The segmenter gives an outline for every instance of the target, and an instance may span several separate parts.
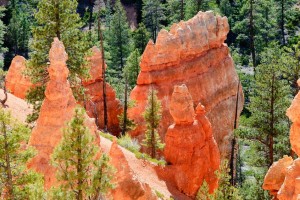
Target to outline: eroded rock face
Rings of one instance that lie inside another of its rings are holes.
[[[92,47],[92,56],[88,60],[90,64],[90,79],[83,81],[83,86],[87,89],[86,94],[90,97],[90,101],[86,101],[86,106],[87,112],[89,116],[94,118],[98,118],[98,124],[100,128],[104,129],[104,116],[103,93],[103,88],[102,67],[103,63],[101,51],[96,47]],[[106,82],[106,96],[107,104],[108,126],[108,131],[116,135],[120,134],[120,130],[118,117],[123,111],[123,109],[120,101],[116,98],[116,94],[113,88]],[[106,63],[104,67],[106,68]]]
[[[280,189],[283,183],[287,173],[288,169],[289,166],[293,163],[293,159],[291,157],[285,156],[285,157],[273,163],[265,177],[263,187],[264,190],[269,190],[271,195],[275,196],[276,197],[278,192]]]
[[[265,177],[264,185],[263,187],[265,190],[269,190],[271,195],[280,200],[300,200],[300,159],[292,160],[292,157],[284,157],[284,158],[273,164]],[[300,130],[299,132],[300,124],[300,93],[298,93],[292,102],[291,106],[287,109],[287,115],[293,123],[290,130],[290,142],[293,150],[299,157],[300,153]],[[298,81],[298,85],[300,85],[300,78]]]
[[[71,120],[74,114],[74,110],[77,104],[67,79],[69,72],[66,63],[68,56],[62,43],[56,37],[51,47],[49,56],[50,60],[50,66],[48,69],[50,80],[46,85],[45,98],[42,105],[36,127],[33,129],[29,143],[32,146],[36,148],[38,152],[36,156],[32,159],[28,165],[29,168],[33,168],[38,172],[44,174],[45,188],[49,188],[56,183],[55,172],[55,168],[50,165],[50,157],[54,149],[58,144],[62,137],[62,130],[66,123]],[[86,126],[88,126],[92,134],[95,134],[98,141],[100,137],[96,133],[96,127],[93,121],[86,116]]]
[[[111,196],[112,194],[113,199],[132,200],[132,199],[139,200],[155,200],[157,199],[156,195],[153,194],[149,185],[144,183],[141,183],[134,175],[128,164],[128,162],[125,157],[123,153],[116,143],[116,140],[113,141],[109,155],[111,159],[111,163],[116,169],[116,173],[114,176],[113,182],[116,184],[116,188],[111,191]]]
[[[15,56],[11,63],[10,67],[6,76],[6,87],[10,92],[13,95],[22,99],[25,99],[26,94],[28,91],[33,85],[30,80],[30,78],[25,76],[23,73],[26,67],[26,61],[24,57],[20,56]]]
[[[174,85],[183,84],[187,84],[195,106],[200,102],[205,106],[207,113],[206,115],[211,123],[214,135],[224,158],[230,151],[230,141],[234,124],[236,101],[237,94],[240,95],[238,106],[238,115],[241,111],[243,106],[243,99],[242,90],[238,91],[239,80],[231,57],[227,45],[223,43],[229,30],[229,26],[226,17],[214,16],[213,12],[199,12],[196,16],[186,22],[181,22],[172,26],[169,32],[163,30],[159,32],[156,43],[150,41],[145,50],[140,63],[141,71],[138,77],[137,85],[130,94],[131,99],[136,101],[136,107],[129,109],[129,117],[134,120],[138,125],[137,129],[130,134],[142,140],[145,128],[145,123],[143,117],[139,114],[144,112],[147,101],[147,95],[152,86],[158,93],[158,98],[161,100],[163,109],[161,123],[158,130],[163,139],[169,125],[173,123],[173,119],[169,112],[170,99]]]
[[[212,134],[212,130],[211,125],[208,119],[205,115],[205,109],[200,103],[198,106],[196,118],[194,115],[194,110],[186,109],[190,107],[193,108],[193,103],[187,88],[184,84],[180,86],[175,86],[171,99],[170,110],[184,110],[188,113],[183,113],[179,116],[177,112],[171,112],[171,114],[174,118],[175,123],[168,128],[165,139],[165,145],[164,154],[166,161],[170,164],[165,168],[166,174],[164,176],[182,192],[189,196],[194,197],[205,179],[208,184],[211,193],[218,185],[218,180],[214,173],[215,171],[219,169],[220,161],[220,153]],[[186,116],[190,116],[194,120],[186,121]]]

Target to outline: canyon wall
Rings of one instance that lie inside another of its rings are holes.
[[[131,132],[131,135],[141,140],[144,136],[145,122],[141,114],[144,112],[147,100],[147,95],[150,89],[154,89],[158,91],[158,98],[161,100],[163,109],[161,122],[159,128],[159,132],[163,140],[164,140],[168,126],[173,123],[173,119],[169,112],[170,97],[171,97],[174,85],[184,84],[188,87],[195,106],[200,102],[205,106],[207,112],[207,116],[212,125],[213,133],[223,157],[227,156],[230,152],[230,143],[232,135],[236,110],[236,105],[238,102],[238,117],[243,107],[243,95],[239,80],[231,57],[227,46],[224,42],[229,30],[229,26],[226,17],[214,16],[213,12],[199,12],[196,16],[186,22],[181,21],[171,27],[169,32],[165,30],[160,30],[155,45],[151,40],[148,44],[142,56],[140,65],[141,71],[137,80],[137,85],[131,93],[130,98],[136,101],[136,107],[129,109],[129,118],[134,119],[138,125],[137,129]]]
[[[88,100],[86,103],[86,109],[89,116],[96,119],[98,125],[100,129],[104,129],[104,120],[103,87],[103,83],[102,68],[103,62],[106,68],[106,63],[103,61],[101,51],[96,47],[92,47],[92,55],[87,59],[90,64],[90,78],[87,80],[83,80],[83,85],[86,90],[86,93]],[[123,108],[120,101],[116,98],[116,94],[113,88],[106,82],[106,91],[107,113],[108,121],[107,128],[109,132],[115,135],[119,135],[121,129],[120,129],[118,116],[123,112]]]

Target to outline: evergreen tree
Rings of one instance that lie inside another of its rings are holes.
[[[184,20],[184,13],[185,1],[183,0],[167,0],[166,6],[167,16],[168,24],[172,25],[173,23],[177,23],[181,20]]]
[[[133,39],[134,47],[139,50],[139,52],[141,55],[144,51],[147,45],[150,38],[150,34],[147,30],[144,24],[142,23],[140,23],[138,27],[133,33]]]
[[[215,172],[219,180],[218,187],[211,195],[209,192],[209,187],[206,181],[204,180],[201,187],[200,187],[196,196],[196,200],[242,200],[242,198],[240,194],[239,195],[239,190],[230,184],[230,177],[229,173],[230,169],[228,167],[228,161],[226,160],[222,162],[219,170]]]
[[[74,118],[69,122],[63,132],[63,137],[59,145],[56,147],[52,156],[53,165],[57,168],[57,177],[60,182],[61,180],[61,191],[55,189],[53,196],[57,197],[61,196],[65,199],[75,199],[79,200],[86,199],[94,199],[99,196],[101,192],[105,192],[109,188],[113,186],[110,182],[112,176],[112,172],[111,168],[108,164],[109,158],[103,154],[100,160],[95,161],[97,152],[99,152],[99,148],[95,145],[95,139],[89,131],[84,122],[85,118],[85,113],[82,108],[76,107]]]
[[[205,11],[209,9],[208,0],[186,0],[185,11],[185,19],[187,20],[193,17],[200,11]]]
[[[240,136],[247,140],[253,141],[251,148],[255,153],[250,161],[251,166],[260,167],[265,169],[273,163],[275,159],[279,159],[284,155],[289,153],[289,148],[288,135],[289,133],[288,120],[285,113],[290,103],[290,97],[291,93],[290,88],[286,80],[282,79],[282,76],[284,72],[284,63],[282,63],[280,58],[282,54],[282,51],[278,45],[272,44],[272,46],[266,49],[262,55],[262,63],[257,68],[257,72],[255,79],[254,91],[250,98],[251,102],[249,108],[251,116],[248,122],[251,126],[250,130],[243,132]]]
[[[161,0],[143,0],[143,11],[142,9],[143,22],[151,34],[151,37],[155,43],[157,35],[162,26],[162,21],[165,20],[164,9],[162,3],[159,1]]]
[[[111,58],[111,62],[110,66],[108,70],[108,76],[113,76],[118,78],[122,78],[123,70],[125,66],[126,60],[129,55],[130,51],[130,31],[125,11],[122,5],[121,4],[120,0],[117,0],[115,4],[115,12],[112,17],[110,24],[110,28],[108,32],[108,34],[107,41],[110,46],[109,47],[109,51]]]
[[[32,171],[27,169],[26,164],[27,161],[34,156],[34,152],[32,148],[28,148],[24,151],[24,144],[27,144],[28,140],[30,136],[30,129],[19,123],[11,117],[10,113],[6,113],[3,108],[0,108],[0,176],[0,191],[1,197],[4,197],[6,199],[38,199],[43,196],[43,183],[42,179],[39,175]]]
[[[140,65],[139,67],[141,57],[138,49],[135,49],[130,55],[127,60],[126,66],[125,66],[124,70],[128,77],[128,82],[130,90],[131,89],[133,89],[136,84],[138,75],[139,75],[140,69]]]
[[[27,74],[31,77],[32,82],[39,85],[30,91],[27,97],[29,103],[35,104],[40,101],[39,105],[35,106],[35,111],[29,121],[33,121],[37,118],[41,102],[44,98],[44,92],[45,84],[48,80],[47,64],[49,59],[48,54],[54,37],[58,37],[64,44],[69,58],[67,62],[67,65],[70,71],[70,78],[71,87],[74,89],[75,97],[82,96],[82,91],[75,90],[78,88],[78,76],[83,77],[88,77],[88,69],[85,64],[86,63],[85,56],[89,49],[89,43],[87,42],[87,38],[85,34],[81,29],[83,25],[79,16],[76,12],[77,6],[77,1],[73,0],[41,0],[38,4],[38,11],[35,15],[35,17],[37,24],[33,29],[33,39],[30,48],[31,48],[30,59],[27,65]]]
[[[145,111],[143,114],[143,116],[146,122],[146,129],[145,138],[143,141],[142,145],[150,149],[150,154],[152,158],[156,158],[157,149],[158,150],[162,150],[165,146],[161,141],[159,134],[157,130],[161,119],[161,104],[156,95],[157,91],[151,89],[148,96],[147,105]]]
[[[4,14],[5,8],[0,6],[0,53],[4,53],[8,50],[4,47],[4,36],[6,32],[6,27],[2,20],[2,19],[4,16]],[[0,66],[0,68],[3,68],[3,63],[1,63]]]

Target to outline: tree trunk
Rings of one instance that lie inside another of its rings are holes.
[[[199,12],[201,8],[202,0],[197,0],[197,12]]]
[[[285,4],[284,0],[281,0],[281,25],[280,23],[281,28],[282,40],[282,44],[285,45],[285,39],[284,26],[285,22],[284,24],[284,17],[285,19],[284,14],[284,8],[285,10],[284,5]]]
[[[5,161],[5,172],[7,177],[6,180],[5,187],[7,191],[7,199],[9,199],[13,200],[14,198],[13,184],[12,179],[13,179],[12,176],[11,163],[9,151],[9,147],[7,135],[6,126],[4,122],[2,122],[2,130],[4,138],[4,143]]]
[[[98,21],[98,38],[100,42],[101,46],[102,62],[102,69],[103,87],[103,100],[104,116],[103,115],[104,121],[104,132],[107,132],[108,126],[107,108],[106,88],[106,84],[105,65],[105,56],[103,40],[103,34],[101,28],[101,21],[100,16],[99,14]]]
[[[92,27],[93,17],[93,8],[94,4],[93,0],[89,0],[89,29],[90,31]]]
[[[181,9],[180,7],[181,11],[181,18],[179,19],[184,20],[184,0],[181,0]]]
[[[59,0],[57,0],[55,1],[55,5],[56,13],[55,11],[56,25],[56,38],[57,36],[59,40],[61,39],[60,26],[60,15],[59,4]]]
[[[151,152],[151,156],[152,158],[156,158],[156,150],[155,145],[156,147],[155,143],[156,145],[155,136],[154,117],[155,113],[154,112],[154,92],[152,88],[151,95],[151,147],[152,145]]]
[[[252,57],[253,65],[254,69],[254,73],[255,73],[256,65],[256,56],[255,52],[254,35],[254,30],[253,13],[253,1],[255,0],[250,0],[250,22],[249,26],[250,30],[250,46]]]
[[[128,84],[127,75],[125,75],[125,87],[124,102],[124,109],[123,120],[123,124],[122,135],[124,136],[126,132],[127,126],[127,116],[128,102],[127,97],[128,93],[127,95],[128,91]]]
[[[274,160],[273,156],[274,152],[274,146],[273,148],[274,142],[274,138],[273,138],[275,134],[274,125],[275,127],[275,115],[274,117],[275,112],[274,108],[275,100],[275,75],[273,71],[273,74],[271,84],[271,109],[270,107],[271,119],[270,124],[271,132],[269,134],[269,167],[271,166]]]
[[[232,140],[231,154],[230,165],[231,184],[233,186],[237,185],[236,184],[236,171],[237,150],[238,145],[237,140],[235,137]],[[235,114],[234,123],[234,130],[237,129],[238,110],[239,96],[240,87],[240,83],[238,80],[238,88],[237,86],[236,100]]]
[[[82,175],[83,171],[82,166],[82,145],[81,147],[82,141],[82,137],[80,133],[78,133],[77,137],[77,141],[79,145],[77,148],[77,177],[78,175],[77,183],[78,191],[77,196],[77,200],[83,200],[83,192],[82,188],[83,182]]]

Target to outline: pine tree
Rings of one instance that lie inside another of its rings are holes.
[[[140,23],[138,27],[133,33],[133,39],[134,47],[139,50],[139,52],[141,55],[144,51],[147,45],[150,38],[150,34],[147,30],[144,24],[142,23]]]
[[[6,27],[2,20],[2,19],[4,16],[4,14],[5,8],[0,6],[0,20],[1,18],[0,23],[0,53],[4,53],[8,50],[4,47],[4,36],[6,32]],[[1,68],[4,66],[0,66]]]
[[[168,24],[172,25],[173,23],[177,23],[181,20],[184,20],[184,13],[185,1],[183,0],[167,0],[166,7],[167,16]]]
[[[85,34],[81,29],[83,25],[79,16],[76,12],[77,6],[77,0],[41,0],[38,4],[38,11],[35,15],[35,17],[37,24],[33,29],[33,39],[30,48],[31,48],[30,59],[27,65],[27,73],[30,77],[32,82],[39,85],[30,91],[27,97],[28,103],[36,104],[36,102],[40,102],[38,106],[35,107],[35,111],[30,121],[36,120],[41,102],[44,98],[44,94],[45,84],[48,80],[47,64],[49,59],[48,54],[54,37],[58,37],[64,44],[69,58],[67,62],[67,65],[70,71],[70,75],[69,79],[72,87],[74,89],[75,97],[82,96],[82,91],[75,90],[78,88],[78,76],[83,78],[88,77],[88,69],[86,63],[85,56],[89,49],[89,43],[87,42],[87,38]],[[81,92],[81,95],[77,94]]]
[[[185,19],[187,20],[193,17],[200,11],[205,11],[209,9],[208,0],[186,0],[185,11]]]
[[[130,91],[132,89],[133,89],[137,82],[137,78],[139,74],[140,70],[140,65],[139,67],[141,57],[138,49],[135,49],[130,55],[127,60],[126,65],[124,69],[124,73],[126,73],[128,77],[128,82]]]
[[[61,183],[61,191],[56,189],[53,193],[54,199],[62,195],[66,199],[76,199],[78,200],[94,198],[100,196],[101,192],[105,192],[109,188],[113,186],[110,182],[112,176],[112,172],[111,168],[108,164],[109,158],[103,154],[99,161],[96,159],[96,155],[99,151],[99,149],[95,143],[95,139],[91,134],[89,130],[85,125],[85,113],[82,108],[76,107],[74,118],[69,122],[63,132],[63,137],[59,145],[56,147],[52,156],[53,165],[57,168],[57,178]]]
[[[262,63],[257,68],[257,72],[255,79],[254,91],[250,98],[251,102],[249,108],[251,115],[248,123],[252,128],[240,135],[246,140],[255,141],[252,145],[253,151],[257,152],[251,160],[251,165],[253,166],[265,168],[269,167],[275,160],[280,158],[284,155],[289,153],[289,147],[288,137],[289,131],[288,124],[288,120],[285,113],[290,103],[291,90],[287,81],[282,78],[285,66],[281,59],[282,51],[277,44],[271,43],[273,44],[262,53]]]
[[[108,32],[108,34],[107,41],[110,46],[109,47],[109,52],[111,56],[111,63],[108,70],[108,76],[113,76],[118,78],[122,78],[123,72],[123,70],[125,66],[126,60],[129,55],[130,51],[130,44],[131,40],[130,35],[130,31],[125,11],[122,5],[121,4],[120,0],[117,0],[115,4],[115,12],[112,17],[110,24],[110,28]]]
[[[0,176],[0,191],[1,197],[4,197],[6,199],[38,199],[43,196],[43,180],[39,175],[32,171],[27,169],[26,164],[27,161],[34,156],[34,151],[31,147],[24,150],[24,144],[27,144],[28,140],[30,136],[30,129],[23,125],[19,123],[11,117],[10,113],[5,112],[3,108],[0,108]]]
[[[151,89],[148,96],[147,105],[145,111],[143,114],[143,116],[146,122],[146,127],[145,138],[143,141],[142,145],[150,149],[150,154],[152,158],[156,158],[157,150],[162,150],[165,146],[161,141],[159,134],[157,130],[161,119],[161,104],[156,95],[157,91]]]
[[[157,35],[162,26],[162,21],[165,20],[164,9],[162,3],[159,1],[161,0],[143,0],[143,8],[142,10],[143,22],[151,34],[151,37],[155,43]]]

